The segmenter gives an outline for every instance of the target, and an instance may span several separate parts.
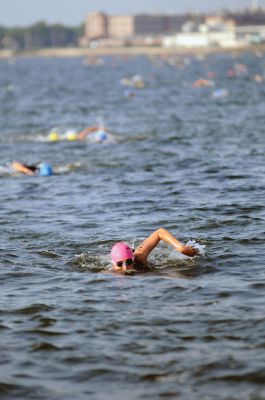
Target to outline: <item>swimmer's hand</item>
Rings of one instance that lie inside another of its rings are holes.
[[[192,246],[187,245],[183,245],[179,250],[181,253],[187,256],[192,257],[199,254],[199,250],[196,248]]]
[[[137,273],[137,270],[133,269],[126,269],[128,270],[123,271],[125,275],[129,275]]]

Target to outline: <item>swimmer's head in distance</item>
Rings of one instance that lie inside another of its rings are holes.
[[[106,140],[107,139],[107,135],[105,131],[103,130],[99,130],[98,132],[97,130],[96,137],[96,141],[98,142],[102,142]]]
[[[68,130],[66,133],[67,140],[72,141],[78,140],[77,139],[77,133],[73,130]]]
[[[49,141],[55,142],[59,140],[59,135],[57,131],[54,130],[50,132],[49,137]]]
[[[127,243],[123,242],[118,242],[112,247],[111,252],[111,258],[112,262],[116,263],[123,260],[130,259],[134,259],[134,254],[133,250]]]
[[[40,163],[38,167],[39,171],[39,175],[42,176],[49,176],[53,175],[53,171],[52,166],[48,163],[43,163],[45,162],[41,163]]]

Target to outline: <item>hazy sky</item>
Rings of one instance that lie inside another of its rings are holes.
[[[70,25],[77,25],[83,21],[89,12],[101,10],[111,14],[133,14],[141,12],[156,12],[179,13],[187,11],[204,12],[217,10],[222,8],[231,9],[236,9],[250,7],[255,2],[264,7],[265,5],[265,0],[126,0],[99,0],[95,1],[91,0],[0,0],[0,25],[9,26],[19,25],[23,26],[31,24],[41,20],[51,23],[59,22]]]

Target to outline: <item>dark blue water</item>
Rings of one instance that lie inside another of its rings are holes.
[[[0,399],[82,400],[87,399],[265,399],[265,393],[264,241],[265,129],[265,81],[257,82],[252,78],[259,73],[264,79],[265,57],[260,54],[247,54],[236,57],[224,54],[168,62],[138,57],[129,59],[106,58],[103,66],[82,66],[82,59],[22,59],[0,62],[0,163],[3,171],[14,159],[31,164],[44,160],[52,163],[57,173],[49,178],[11,175],[3,172],[0,177],[1,210],[0,269],[1,290],[0,305]],[[207,246],[206,258],[183,259],[163,244],[150,256],[156,271],[129,277],[109,273],[109,248],[120,239],[135,245],[160,226],[167,228],[179,239],[185,242],[192,238]],[[50,130],[55,126],[62,131],[69,128],[79,130],[96,123],[100,116],[112,134],[110,142],[99,144],[92,141],[51,143],[46,140]],[[141,73],[145,83],[145,89],[135,89],[135,97],[126,98],[119,79]],[[216,72],[215,87],[192,88],[192,82],[207,75],[209,71]],[[248,66],[248,73],[230,79],[225,74],[236,62]],[[212,92],[218,88],[229,90],[225,98],[212,98]]]

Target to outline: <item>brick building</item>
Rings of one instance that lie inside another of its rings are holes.
[[[104,13],[100,12],[96,12],[88,15],[86,19],[85,26],[85,37],[90,40],[105,38],[108,36],[108,16]]]
[[[135,34],[135,30],[134,17],[132,16],[109,16],[108,19],[108,37],[113,38],[119,38],[124,39],[133,37]]]
[[[86,20],[85,38],[89,41],[91,40],[103,38],[117,39],[129,39],[141,36],[153,35],[156,36],[173,33],[180,31],[183,24],[187,21],[194,21],[199,22],[203,20],[203,16],[194,15],[190,14],[180,15],[147,14],[116,16],[109,16],[103,13],[98,12],[89,14]]]

